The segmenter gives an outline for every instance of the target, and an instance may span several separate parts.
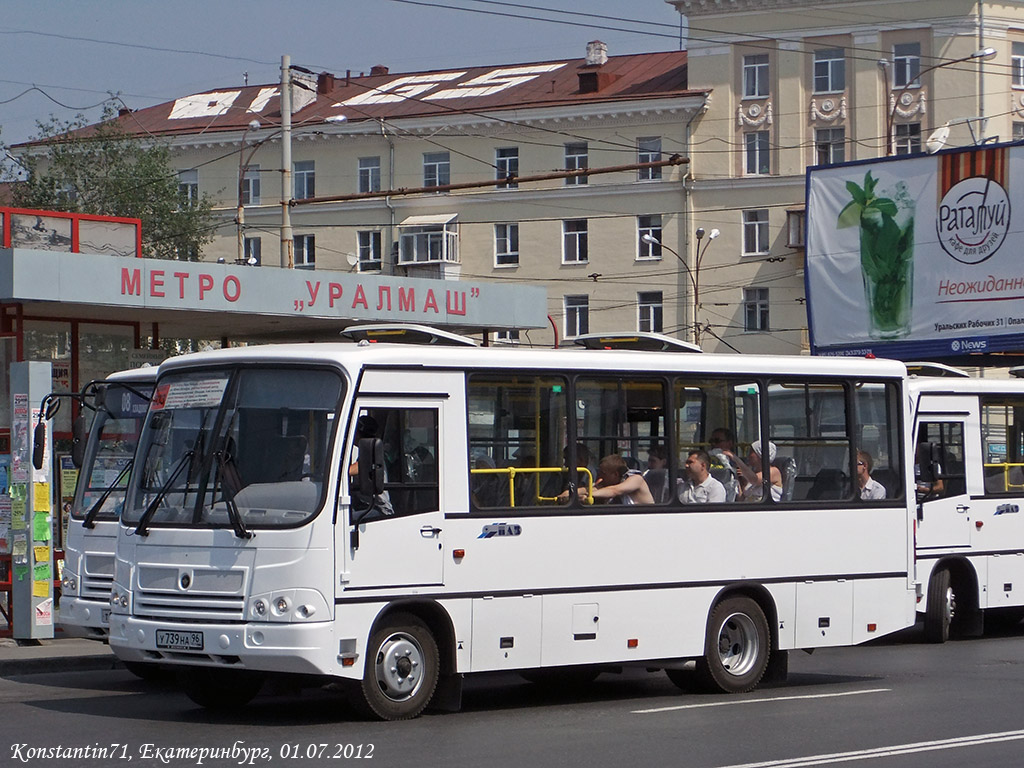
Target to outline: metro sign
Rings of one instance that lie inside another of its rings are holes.
[[[439,100],[489,96],[535,79],[542,74],[558,70],[567,64],[563,63],[499,68],[478,76],[452,87],[437,89],[464,76],[466,71],[412,75],[397,78],[382,86],[373,89],[345,101],[334,104],[334,107],[374,104],[395,103],[408,99]]]

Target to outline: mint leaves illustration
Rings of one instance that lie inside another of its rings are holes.
[[[877,179],[868,170],[862,187],[852,181],[845,182],[852,199],[839,214],[837,224],[839,228],[860,226],[860,255],[873,330],[884,336],[905,335],[909,330],[911,295],[911,268],[914,238],[913,216],[908,217],[904,226],[897,222],[899,203],[909,203],[904,185],[898,184],[897,199],[876,196]]]

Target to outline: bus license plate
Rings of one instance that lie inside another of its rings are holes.
[[[167,630],[156,630],[156,644],[157,648],[169,650],[190,650],[201,651],[204,647],[204,640],[202,632],[194,632]]]

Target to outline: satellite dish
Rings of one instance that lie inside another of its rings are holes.
[[[929,154],[935,154],[946,146],[950,131],[948,123],[934,130],[925,143],[926,149]]]
[[[359,260],[357,255],[353,253],[346,253],[346,259],[349,266],[356,266]]]

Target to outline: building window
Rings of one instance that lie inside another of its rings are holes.
[[[375,157],[367,157],[359,158],[358,165],[358,193],[368,193],[379,192],[381,189],[381,171],[380,156]]]
[[[1012,123],[1012,141],[1016,142],[1024,140],[1024,122],[1016,121]]]
[[[432,152],[423,154],[423,182],[425,187],[436,187],[450,184],[450,152]]]
[[[293,164],[294,199],[301,200],[315,197],[315,176],[314,161],[300,161]]]
[[[294,267],[298,269],[315,269],[315,236],[311,234],[297,235],[293,237],[293,257]]]
[[[360,272],[371,271],[380,271],[382,267],[382,237],[380,231],[371,230],[369,231],[359,231],[357,235],[358,255],[358,268]]]
[[[496,175],[496,179],[503,180],[511,179],[519,175],[519,151],[517,147],[511,147],[509,148],[497,148],[495,157]],[[506,181],[504,183],[497,185],[499,189],[514,189],[518,187],[518,183],[514,181]]]
[[[198,182],[198,171],[194,169],[178,172],[178,191],[182,207],[191,207],[198,203],[199,199]]]
[[[406,265],[420,263],[459,263],[457,224],[453,219],[443,224],[405,225],[400,226],[398,261],[399,265]]]
[[[495,343],[513,344],[516,345],[520,343],[520,330],[506,330],[504,331],[497,331],[495,334]]]
[[[638,253],[637,258],[641,260],[648,259],[661,259],[662,255],[661,241],[662,237],[662,215],[637,216],[638,236]],[[649,242],[652,238],[656,242]]]
[[[518,235],[519,225],[515,223],[503,223],[494,225],[495,243],[495,266],[519,265],[519,252]]]
[[[919,42],[896,44],[893,49],[893,86],[898,88],[919,85],[921,47]]]
[[[845,90],[845,61],[843,51],[839,49],[824,49],[815,51],[814,70],[814,92],[819,93],[841,91]]]
[[[260,188],[261,184],[260,175],[260,165],[248,165],[244,170],[241,187],[242,197],[242,205],[260,205]]]
[[[845,162],[845,128],[826,128],[816,130],[816,161],[818,165],[826,165]]]
[[[743,97],[765,97],[769,95],[769,59],[768,54],[758,54],[756,55],[748,55],[743,57]]]
[[[744,331],[769,331],[769,313],[768,288],[747,288],[743,291],[744,325]]]
[[[1012,78],[1012,86],[1016,88],[1024,88],[1024,42],[1012,42],[1011,64]]]
[[[563,220],[563,264],[588,262],[588,224],[587,219]]]
[[[261,265],[261,237],[245,237],[243,245],[243,258],[246,263],[255,266]]]
[[[769,131],[757,131],[745,133],[745,174],[750,175],[761,175],[770,173],[769,154]]]
[[[787,210],[787,246],[791,248],[805,248],[806,213],[804,208]]]
[[[637,139],[637,159],[639,163],[659,162],[662,158],[662,142],[661,137],[642,137]],[[662,167],[638,168],[638,180],[642,181],[649,180],[660,180],[662,176]]]
[[[565,143],[565,170],[570,171],[584,169],[588,168],[588,144],[585,142]],[[578,176],[576,177],[568,177],[564,180],[566,185],[585,185],[589,182],[587,176]]]
[[[894,151],[896,155],[902,155],[921,152],[921,136],[920,123],[906,123],[904,124],[897,124],[894,128]]]
[[[570,295],[564,297],[564,336],[568,338],[589,333],[589,298],[585,295]]]
[[[661,291],[655,292],[641,292],[637,293],[638,315],[638,331],[660,333],[663,329],[663,295]]]
[[[769,211],[765,209],[742,211],[743,225],[743,256],[768,254],[770,248],[769,237]]]

